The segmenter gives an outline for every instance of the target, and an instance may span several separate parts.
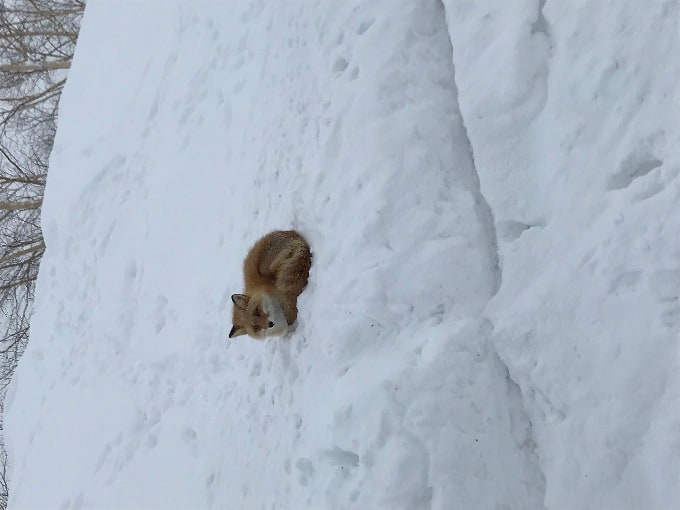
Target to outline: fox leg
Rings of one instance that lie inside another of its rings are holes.
[[[282,304],[285,316],[288,324],[291,325],[296,321],[298,312],[297,305],[297,296],[294,297],[286,296],[282,299]]]

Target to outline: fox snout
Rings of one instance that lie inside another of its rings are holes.
[[[229,334],[229,338],[246,334],[259,339],[284,333],[288,328],[280,301],[272,296],[264,295],[254,297],[243,294],[234,294],[231,299],[234,305],[233,326]]]

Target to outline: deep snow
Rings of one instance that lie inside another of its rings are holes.
[[[680,328],[680,156],[680,35],[678,1],[555,2],[551,0],[375,2],[89,2],[61,108],[42,216],[47,249],[40,271],[30,343],[10,389],[5,425],[11,464],[10,508],[670,508],[680,500],[679,332]],[[296,228],[306,236],[315,252],[309,285],[301,297],[298,328],[285,338],[259,342],[242,337],[229,341],[230,294],[242,290],[241,262],[252,242],[274,228]]]

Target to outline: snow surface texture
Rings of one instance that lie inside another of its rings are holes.
[[[476,508],[670,508],[680,502],[680,213],[679,9],[677,1],[395,1],[207,3],[89,2],[65,94],[42,214],[47,248],[39,276],[31,339],[8,396],[5,424],[11,463],[11,508]],[[298,327],[288,338],[259,342],[242,337],[229,342],[230,294],[242,290],[241,261],[255,239],[274,228],[296,228],[306,236],[315,252],[309,285],[301,297]]]

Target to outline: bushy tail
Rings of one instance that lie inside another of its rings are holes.
[[[311,265],[311,252],[309,246],[303,238],[299,237],[299,239],[292,240],[289,245],[281,253],[278,261],[280,265],[277,276],[277,287],[287,293],[300,294],[306,285],[308,280],[308,275]]]

